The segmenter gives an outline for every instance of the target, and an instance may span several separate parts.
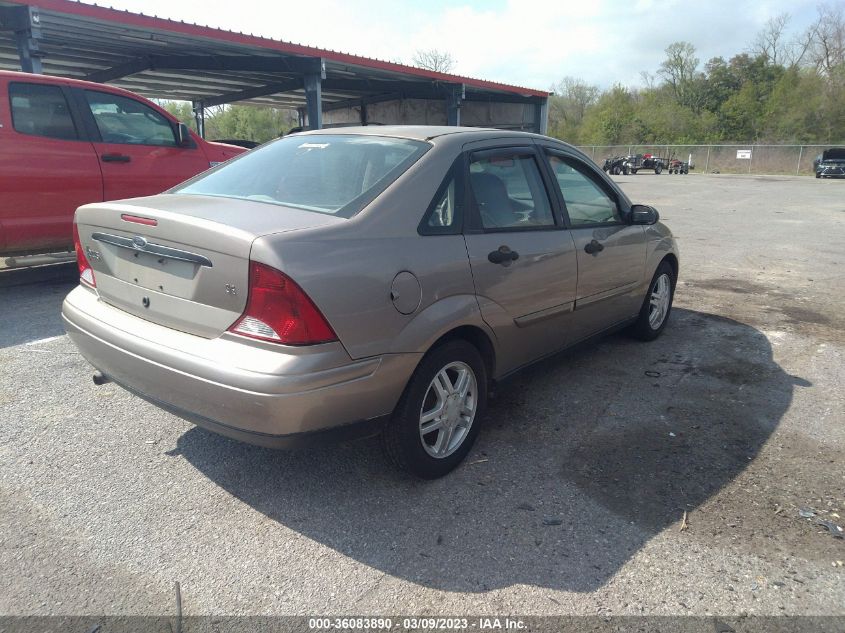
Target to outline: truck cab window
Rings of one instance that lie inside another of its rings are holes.
[[[104,143],[164,146],[176,146],[177,144],[173,128],[166,118],[151,108],[133,99],[112,94],[93,91],[85,91],[86,98]]]
[[[65,140],[78,140],[78,134],[71,115],[69,107],[62,90],[59,86],[55,86],[14,82],[10,84],[9,89],[13,127],[19,133]]]

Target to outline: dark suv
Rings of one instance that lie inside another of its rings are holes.
[[[815,175],[816,178],[829,177],[845,177],[845,148],[832,148],[826,150],[821,154],[816,157],[813,163]]]

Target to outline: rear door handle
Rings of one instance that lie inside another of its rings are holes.
[[[599,242],[594,239],[592,241],[585,245],[584,250],[589,254],[596,254],[604,250],[604,246]]]
[[[127,163],[131,161],[131,156],[117,153],[113,153],[111,154],[105,154],[101,155],[101,160],[104,162],[116,162]]]
[[[511,250],[507,245],[501,245],[497,250],[493,251],[488,254],[488,260],[492,263],[497,264],[508,265],[519,258],[518,252]]]

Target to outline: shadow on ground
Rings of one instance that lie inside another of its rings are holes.
[[[61,305],[65,297],[78,282],[78,271],[75,263],[59,264],[28,268],[0,270],[0,334],[0,349],[55,336],[62,336],[65,332],[61,319]]]
[[[607,582],[647,541],[728,485],[755,457],[790,405],[794,386],[808,383],[787,374],[774,362],[769,342],[761,332],[741,323],[706,313],[675,309],[670,326],[659,340],[646,345],[618,335],[538,364],[501,387],[484,420],[486,427],[467,463],[452,475],[435,482],[411,481],[387,467],[374,440],[296,452],[278,452],[237,443],[196,428],[181,436],[176,450],[216,484],[275,521],[341,553],[395,577],[444,590],[474,592],[520,583],[574,591],[591,591]]]

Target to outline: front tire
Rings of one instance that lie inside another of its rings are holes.
[[[487,373],[485,365],[477,349],[465,340],[451,340],[433,349],[425,356],[411,378],[390,421],[382,434],[382,442],[386,453],[393,463],[401,469],[423,479],[434,479],[444,476],[461,463],[471,449],[479,430],[479,421],[486,405],[487,389]]]
[[[650,341],[656,339],[666,326],[671,311],[676,281],[674,269],[668,262],[663,261],[658,267],[652,279],[645,297],[639,314],[636,321],[630,328],[630,332],[634,337],[644,341]]]

